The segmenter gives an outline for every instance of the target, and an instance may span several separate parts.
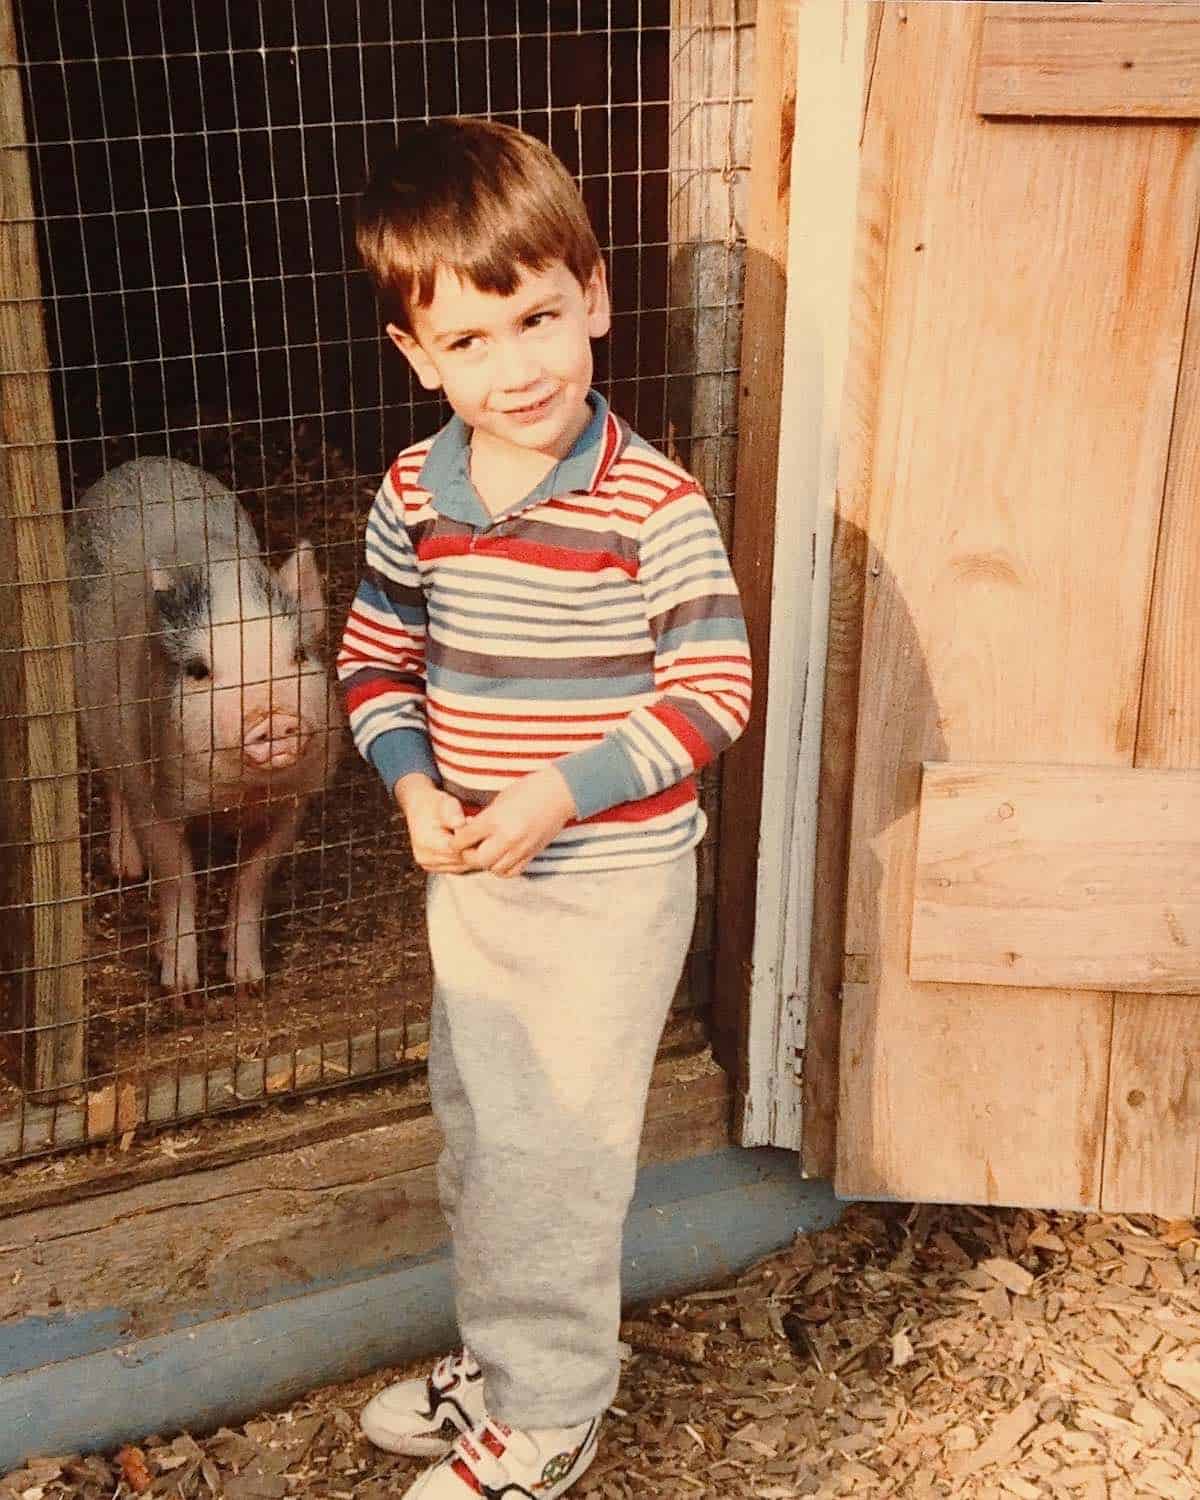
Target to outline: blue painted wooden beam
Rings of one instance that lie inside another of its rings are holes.
[[[120,1344],[121,1309],[60,1320],[30,1319],[0,1329],[3,1357],[11,1373],[0,1378],[0,1474],[31,1455],[104,1450],[150,1433],[203,1432],[281,1407],[311,1388],[450,1348],[455,1339],[450,1256],[447,1248],[230,1316],[180,1322],[167,1334]],[[730,1149],[708,1156],[643,1168],[624,1236],[623,1290],[628,1303],[690,1290],[728,1276],[790,1241],[797,1232],[832,1225],[844,1209],[827,1182],[802,1180],[794,1154],[764,1148],[751,1151]]]

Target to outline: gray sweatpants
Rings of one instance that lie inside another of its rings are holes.
[[[695,855],[691,852],[670,862],[631,870],[504,880],[487,874],[429,877],[427,912],[434,973],[429,1069],[432,1106],[446,1138],[438,1169],[440,1201],[453,1230],[459,1331],[483,1370],[488,1413],[517,1427],[567,1426],[590,1419],[608,1406],[618,1388],[621,1230],[633,1187],[652,1062],[693,929],[696,891]]]

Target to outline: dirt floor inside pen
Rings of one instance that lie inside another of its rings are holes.
[[[807,1236],[733,1282],[629,1312],[622,1382],[594,1466],[575,1489],[581,1500],[875,1497],[1098,1500],[1187,1500],[1200,1492],[1200,1229],[1194,1221],[951,1207],[857,1204],[831,1229]],[[215,1433],[159,1433],[115,1453],[42,1457],[0,1479],[0,1500],[97,1500],[145,1493],[191,1500],[228,1495],[233,1500],[380,1500],[402,1493],[420,1465],[375,1451],[356,1431],[356,1412],[382,1384],[416,1368],[313,1391],[290,1407]]]

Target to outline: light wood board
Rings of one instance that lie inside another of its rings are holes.
[[[921,791],[910,963],[911,978],[929,982],[1187,993],[1200,989],[1200,772],[1010,764],[987,766],[946,763],[925,765]]]
[[[1167,4],[1008,3],[988,4],[978,74],[977,109],[984,115],[1140,118],[1200,118],[1200,5],[1178,0]]]

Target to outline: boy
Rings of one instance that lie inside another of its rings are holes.
[[[402,452],[384,478],[367,524],[367,564],[337,660],[355,740],[405,814],[415,858],[429,874],[427,917],[434,973],[429,1069],[432,1104],[445,1136],[438,1190],[453,1236],[462,1353],[442,1359],[429,1377],[388,1387],[363,1410],[362,1431],[386,1450],[444,1456],[406,1492],[410,1500],[467,1500],[470,1494],[552,1500],[567,1490],[594,1458],[599,1420],[618,1387],[619,1260],[653,1058],[694,926],[696,846],[705,831],[692,776],[745,727],[750,697],[750,665],[737,593],[712,512],[694,480],[626,429],[592,388],[592,341],[609,331],[604,263],[573,181],[548,148],[512,128],[466,119],[408,128],[369,181],[358,210],[358,248],[381,300],[388,334],[427,391],[441,389],[456,414],[437,435]]]

